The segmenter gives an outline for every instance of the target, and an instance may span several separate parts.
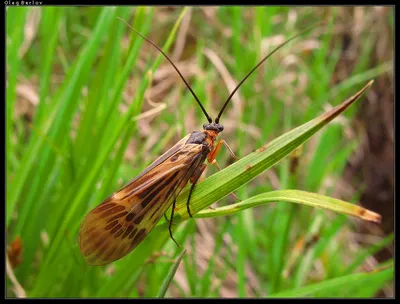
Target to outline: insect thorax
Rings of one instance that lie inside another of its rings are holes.
[[[189,139],[187,140],[186,144],[201,144],[205,143],[207,135],[205,132],[201,131],[193,131],[190,135]]]

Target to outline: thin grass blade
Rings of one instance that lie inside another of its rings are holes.
[[[159,298],[164,298],[165,295],[167,290],[170,285],[175,274],[180,264],[183,257],[186,252],[186,249],[184,249],[180,255],[178,257],[176,261],[169,272],[163,283],[159,292],[157,296]]]

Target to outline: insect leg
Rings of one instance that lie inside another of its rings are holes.
[[[220,140],[225,146],[228,150],[230,154],[234,159],[238,160],[240,158],[236,156],[233,151],[225,140],[221,139]]]
[[[221,169],[216,160],[215,158],[211,163],[212,164],[216,166],[219,171],[221,171]],[[236,199],[239,201],[241,201],[241,199],[233,192],[229,193]]]
[[[225,145],[233,158],[238,159],[239,159],[233,152],[232,150],[226,142],[225,140],[221,139],[220,139],[215,148],[208,156],[207,158],[208,162],[214,165],[218,168],[219,171],[221,171],[221,169],[216,160],[216,157],[223,143]],[[233,195],[237,200],[241,201],[240,198],[236,197],[238,196],[232,192],[231,195]]]
[[[169,222],[168,218],[167,217],[165,213],[164,216],[164,217],[167,222]]]
[[[190,217],[192,217],[189,206],[190,199],[195,186],[197,183],[202,174],[206,167],[206,164],[202,164],[202,166],[197,168],[194,172],[191,178],[190,177],[191,186],[187,201],[187,210]]]
[[[170,220],[166,219],[169,223],[169,231],[171,239],[175,242],[178,247],[180,247],[180,246],[173,237],[172,233],[172,229],[171,229],[173,221],[174,211],[175,211],[176,199],[179,195],[183,188],[182,188],[176,193],[177,192],[172,192],[174,197],[173,204],[172,204]],[[184,175],[183,179],[182,179],[176,184],[178,185],[183,181],[189,176],[191,175],[190,171]],[[199,168],[194,167],[196,168],[192,171],[195,173],[198,169]],[[166,214],[163,215],[166,217]],[[168,199],[170,197],[169,195]]]
[[[225,140],[221,139],[220,139],[217,144],[214,150],[210,152],[210,153],[207,158],[207,159],[209,163],[213,163],[223,143],[225,146],[228,150],[231,155],[234,159],[239,159],[234,153],[230,147]]]
[[[222,145],[222,140],[220,139],[215,148],[208,154],[207,159],[209,163],[212,163],[215,159]]]
[[[175,242],[178,247],[180,247],[180,246],[174,238],[173,236],[171,227],[172,227],[173,218],[175,207],[176,201],[176,197],[174,197],[174,202],[173,200],[171,215],[169,223],[169,227],[168,227],[171,239]]]

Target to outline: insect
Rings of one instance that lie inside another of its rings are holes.
[[[86,216],[81,225],[79,233],[79,247],[86,262],[91,265],[103,265],[122,258],[138,246],[172,205],[171,215],[169,222],[169,230],[171,239],[179,246],[173,237],[171,227],[173,220],[176,198],[187,185],[191,183],[190,190],[187,201],[187,213],[192,217],[189,204],[193,190],[206,167],[205,160],[217,166],[216,157],[223,143],[232,156],[236,157],[225,141],[221,138],[217,143],[217,137],[224,129],[220,121],[221,116],[235,93],[248,77],[268,58],[279,49],[289,42],[312,28],[306,29],[279,45],[259,62],[239,83],[226,100],[214,121],[204,108],[200,101],[176,66],[170,59],[158,46],[138,32],[123,20],[119,18],[123,22],[140,36],[155,47],[171,64],[177,72],[199,105],[208,122],[203,125],[203,131],[194,131],[187,135],[157,159],[141,173],[126,185],[106,199]]]

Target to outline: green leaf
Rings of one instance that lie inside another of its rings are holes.
[[[291,202],[311,206],[317,208],[322,208],[340,213],[358,217],[362,219],[379,223],[381,219],[380,215],[354,204],[348,203],[344,201],[337,199],[314,193],[307,192],[299,190],[277,190],[255,196],[238,203],[214,209],[203,210],[194,216],[199,218],[212,217],[234,214],[239,211],[271,202]]]
[[[176,261],[169,272],[162,285],[157,297],[160,298],[164,298],[165,295],[168,288],[169,287],[176,272],[185,253],[186,253],[186,249],[184,249],[180,255],[178,257]]]

